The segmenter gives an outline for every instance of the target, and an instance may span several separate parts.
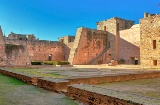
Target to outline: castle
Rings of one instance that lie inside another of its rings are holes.
[[[47,41],[39,40],[32,34],[24,35],[20,34],[16,34],[12,32],[7,37],[3,36],[2,30],[0,27],[0,47],[1,51],[0,56],[0,66],[22,66],[27,64],[34,60],[44,61],[49,60],[59,61],[64,60],[68,61],[72,64],[104,64],[108,63],[112,60],[118,61],[119,63],[132,64],[140,64],[143,66],[155,66],[153,65],[160,66],[159,56],[158,56],[160,52],[159,48],[160,32],[160,15],[144,13],[144,18],[140,20],[140,24],[134,24],[134,21],[127,20],[116,17],[96,23],[98,28],[95,30],[83,27],[77,29],[76,36],[66,36],[59,38],[59,41]]]

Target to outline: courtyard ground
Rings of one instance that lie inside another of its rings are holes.
[[[155,72],[158,73],[160,69],[158,68],[142,68],[138,65],[121,65],[117,66],[97,65],[75,65],[72,67],[61,67],[47,66],[43,65],[41,66],[19,67],[10,67],[2,68],[0,69],[4,69],[15,72],[22,73],[30,75],[34,75],[36,77],[44,78],[48,78],[48,81],[53,80],[58,82],[59,81],[75,79],[84,79],[85,82],[85,78],[99,77],[114,76],[124,75],[139,74]],[[4,102],[8,102],[8,104],[6,105],[28,105],[28,102],[30,103],[29,105],[74,105],[81,104],[83,103],[78,103],[75,101],[73,101],[68,98],[63,94],[59,94],[44,90],[45,89],[38,88],[34,86],[25,84],[21,84],[15,85],[10,82],[5,86],[3,81],[1,81],[5,79],[0,79],[1,80],[0,85],[2,89],[0,89],[0,105],[7,104]],[[127,97],[133,97],[132,95],[136,96],[138,99],[134,98],[137,100],[144,100],[146,99],[152,102],[155,102],[155,105],[159,105],[160,101],[160,82],[160,78],[155,78],[157,79],[145,79],[135,80],[120,82],[108,83],[102,82],[101,81],[99,85],[75,85],[80,88],[84,88],[89,90],[90,91],[100,92],[101,94],[105,93],[108,95],[117,95],[124,99]],[[144,105],[153,105],[148,103]],[[124,93],[126,95],[128,95],[123,97]],[[65,93],[68,90],[64,90]],[[127,101],[131,99],[127,98]],[[5,75],[0,75],[1,76],[3,77]],[[142,101],[138,101],[136,102],[140,102]],[[71,83],[75,81],[70,82]],[[6,88],[6,93],[5,91]]]
[[[5,76],[1,74],[0,75],[0,105],[84,105],[81,103],[76,102],[78,101],[74,101],[70,99],[63,94],[60,94],[48,91],[41,88],[38,88],[32,85],[29,85],[16,79]]]

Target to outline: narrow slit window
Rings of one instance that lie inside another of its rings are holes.
[[[157,65],[157,60],[153,60],[153,65],[157,66],[155,65]]]
[[[153,40],[153,49],[156,49],[156,40]]]
[[[106,31],[106,26],[104,26],[104,31]]]

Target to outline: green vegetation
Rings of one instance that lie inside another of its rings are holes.
[[[117,62],[120,64],[124,64],[125,62],[125,60],[123,59],[121,59]]]
[[[46,101],[51,99],[48,97],[54,97],[58,98],[56,99],[55,100],[62,101],[60,103],[68,105],[79,105],[75,101],[70,99],[67,97],[45,90],[44,89],[35,87],[36,86],[29,85],[16,79],[0,74],[0,105],[22,105],[22,103],[30,105],[33,104],[35,104],[34,100],[42,99],[46,100],[43,102],[49,102],[44,104],[55,104],[50,102],[54,102],[52,101]]]
[[[31,61],[31,65],[42,65],[43,62],[41,61]]]
[[[66,104],[67,103],[69,105],[78,105],[76,102],[67,97],[63,98]]]
[[[58,62],[56,61],[45,61],[44,64],[49,65],[58,65]]]
[[[8,100],[7,94],[13,91],[14,91],[14,89],[19,87],[20,86],[25,86],[23,85],[27,86],[29,85],[21,81],[14,78],[11,78],[6,76],[2,74],[0,74],[0,105],[12,105],[12,101],[10,100]]]
[[[23,73],[34,75],[41,77],[48,77],[57,78],[61,78],[65,76],[54,72],[46,72],[45,70],[41,70],[32,68],[9,68],[9,70],[11,70]]]
[[[14,78],[6,77],[5,75],[1,74],[0,75],[0,84],[7,84],[5,83],[12,85],[25,85],[27,84],[23,82]],[[5,79],[4,80],[4,78],[5,78]],[[1,89],[0,88],[0,90],[1,90]]]
[[[44,64],[49,65],[66,65],[71,64],[67,61],[45,61]]]

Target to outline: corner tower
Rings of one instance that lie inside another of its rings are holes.
[[[132,27],[134,25],[134,21],[127,20],[116,17],[113,17],[113,18],[99,22],[97,22],[97,30],[102,30],[107,32],[107,43],[109,43],[110,47],[111,51],[110,49],[112,59],[117,60],[118,60],[118,55],[120,54],[118,54],[119,38],[119,31],[122,30],[128,29]]]

